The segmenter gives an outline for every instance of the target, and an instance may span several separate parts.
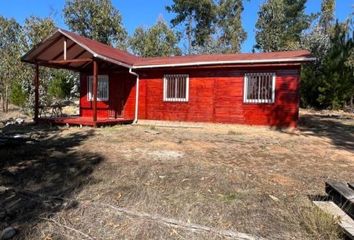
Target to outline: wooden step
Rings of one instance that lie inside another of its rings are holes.
[[[327,181],[325,187],[326,192],[333,201],[340,207],[350,216],[354,219],[354,189],[348,184],[343,182],[333,181]]]
[[[334,203],[331,201],[313,201],[313,203],[325,212],[339,219],[339,226],[343,229],[344,233],[348,236],[349,239],[354,240],[354,220],[347,215],[343,210]]]

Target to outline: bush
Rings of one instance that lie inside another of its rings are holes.
[[[63,71],[57,71],[52,75],[52,79],[49,83],[48,90],[48,95],[50,99],[63,99],[70,98],[72,89],[73,89],[75,82],[73,81],[73,77],[69,74]]]
[[[12,86],[11,90],[10,99],[11,103],[13,103],[13,104],[23,108],[25,105],[27,101],[28,97],[28,95],[24,89],[23,89],[21,84],[17,82],[15,82]]]

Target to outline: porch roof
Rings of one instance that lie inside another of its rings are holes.
[[[79,70],[85,67],[95,58],[120,66],[133,69],[154,68],[181,67],[209,65],[209,66],[234,64],[235,65],[248,65],[289,64],[300,64],[306,62],[314,61],[315,59],[308,50],[256,53],[219,54],[201,55],[178,56],[162,57],[152,57],[148,58],[138,57],[129,53],[79,35],[59,28],[55,33],[43,41],[22,57],[22,61],[32,63],[37,63],[40,65],[51,67],[65,68],[75,70]]]
[[[74,70],[79,70],[85,67],[95,58],[117,65],[129,68],[132,67],[133,63],[139,60],[140,58],[129,53],[79,35],[62,29],[59,29],[50,36],[41,42],[21,58],[22,61],[49,67],[64,68]],[[66,60],[64,56],[64,55],[66,55]]]

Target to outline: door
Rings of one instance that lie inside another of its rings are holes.
[[[123,102],[124,96],[124,81],[121,77],[117,76],[113,76],[113,77],[110,82],[110,106],[108,114],[109,118],[123,118],[124,101]]]

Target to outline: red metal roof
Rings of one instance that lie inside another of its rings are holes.
[[[60,41],[67,38],[78,45],[81,49],[85,49],[91,56],[119,65],[135,69],[144,68],[172,67],[185,66],[213,65],[230,64],[251,64],[284,63],[286,62],[297,63],[313,61],[314,59],[308,50],[288,51],[278,52],[256,53],[219,54],[201,55],[175,56],[167,57],[150,57],[148,58],[138,57],[125,51],[120,50],[99,42],[59,28],[54,34],[45,40],[33,49],[22,58],[23,61],[35,63],[41,57],[46,60],[50,60],[54,56],[58,56],[62,50]],[[54,46],[52,42],[58,42]],[[76,48],[77,52],[80,49]],[[59,43],[56,39],[60,40]]]
[[[290,62],[298,62],[309,61],[313,60],[313,57],[309,51],[305,50],[298,50],[296,51],[268,52],[266,53],[248,53],[226,54],[197,55],[182,56],[166,57],[161,57],[143,58],[139,61],[134,64],[138,69],[140,65],[141,66],[151,67],[155,66],[172,65],[203,65],[229,63],[250,63],[281,62],[285,61]]]

